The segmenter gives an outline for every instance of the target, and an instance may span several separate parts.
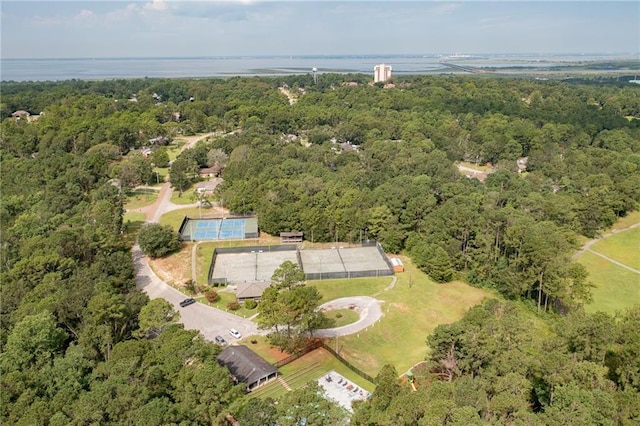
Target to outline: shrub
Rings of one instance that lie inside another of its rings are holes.
[[[244,304],[247,309],[251,310],[256,308],[257,304],[258,303],[254,300],[247,300]]]
[[[227,308],[230,310],[234,311],[239,309],[240,307],[240,306],[239,302],[235,301],[234,301],[227,303]]]
[[[192,280],[190,279],[185,282],[185,287],[188,292],[192,294],[195,294],[197,289],[196,286],[195,282]]]
[[[219,297],[218,293],[214,290],[209,290],[204,293],[204,294],[207,300],[211,303],[212,303],[216,302],[219,298]]]
[[[342,318],[343,314],[339,312],[335,314],[335,317],[339,319],[340,318]]]

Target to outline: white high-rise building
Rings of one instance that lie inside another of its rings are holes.
[[[380,82],[384,82],[390,79],[391,77],[392,66],[384,64],[379,64],[374,67],[374,81],[375,83]]]

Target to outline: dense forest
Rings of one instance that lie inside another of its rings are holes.
[[[378,240],[388,252],[404,252],[437,282],[461,277],[474,285],[494,288],[511,301],[477,307],[458,323],[440,327],[428,338],[430,370],[425,376],[442,378],[412,393],[403,392],[391,367],[381,371],[374,398],[357,409],[353,419],[355,424],[470,424],[481,422],[521,424],[632,424],[640,418],[640,338],[637,309],[613,317],[583,314],[579,307],[590,298],[590,284],[584,268],[571,260],[581,236],[593,237],[639,205],[640,192],[640,87],[473,77],[397,77],[393,88],[367,84],[367,76],[326,74],[314,85],[311,75],[276,78],[176,79],[2,83],[1,184],[1,344],[2,420],[8,424],[221,424],[229,406],[249,420],[252,405],[279,425],[297,415],[282,409],[287,406],[305,407],[299,400],[245,404],[241,390],[214,360],[219,348],[182,329],[170,305],[151,301],[136,288],[129,244],[122,236],[123,199],[118,188],[153,181],[153,159],[142,156],[138,148],[186,134],[215,130],[229,135],[209,139],[184,152],[171,166],[172,185],[186,188],[199,167],[210,166],[212,149],[227,157],[219,195],[232,211],[256,213],[264,232],[301,231],[316,241]],[[495,167],[484,183],[467,178],[454,167],[459,160]],[[551,318],[541,330],[527,325],[518,312],[525,305]],[[516,159],[527,156],[527,171],[518,174]],[[295,98],[291,101],[277,89],[285,84]],[[28,111],[30,117],[11,117],[16,110]],[[336,415],[334,406],[326,406],[327,418]],[[302,395],[313,406],[314,392]]]

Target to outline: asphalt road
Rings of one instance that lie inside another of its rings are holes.
[[[132,249],[134,263],[136,274],[137,286],[141,289],[152,299],[160,297],[170,302],[180,314],[180,321],[186,329],[192,329],[199,330],[206,340],[213,341],[215,336],[220,335],[229,343],[238,341],[227,332],[231,328],[235,328],[244,336],[266,334],[265,330],[259,330],[254,322],[235,315],[200,303],[196,303],[185,307],[180,307],[179,302],[189,297],[160,280],[153,272],[148,265],[147,258],[142,253],[137,243]]]
[[[320,329],[315,331],[313,336],[330,338],[332,337],[348,335],[356,333],[372,325],[382,317],[382,313],[380,301],[372,297],[366,296],[355,296],[336,299],[320,306],[320,309],[334,310],[337,309],[348,309],[352,307],[360,313],[360,319],[353,323],[340,327],[328,329]]]

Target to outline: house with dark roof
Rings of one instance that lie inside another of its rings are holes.
[[[252,300],[259,301],[264,291],[270,286],[271,282],[250,282],[248,283],[242,283],[238,284],[236,292],[236,297],[240,303],[244,302],[248,300]]]
[[[277,368],[270,364],[260,356],[244,345],[229,346],[222,351],[217,357],[218,362],[229,370],[235,382],[238,383],[243,382],[246,386],[247,391],[251,391],[256,388],[278,377],[278,372]]]

